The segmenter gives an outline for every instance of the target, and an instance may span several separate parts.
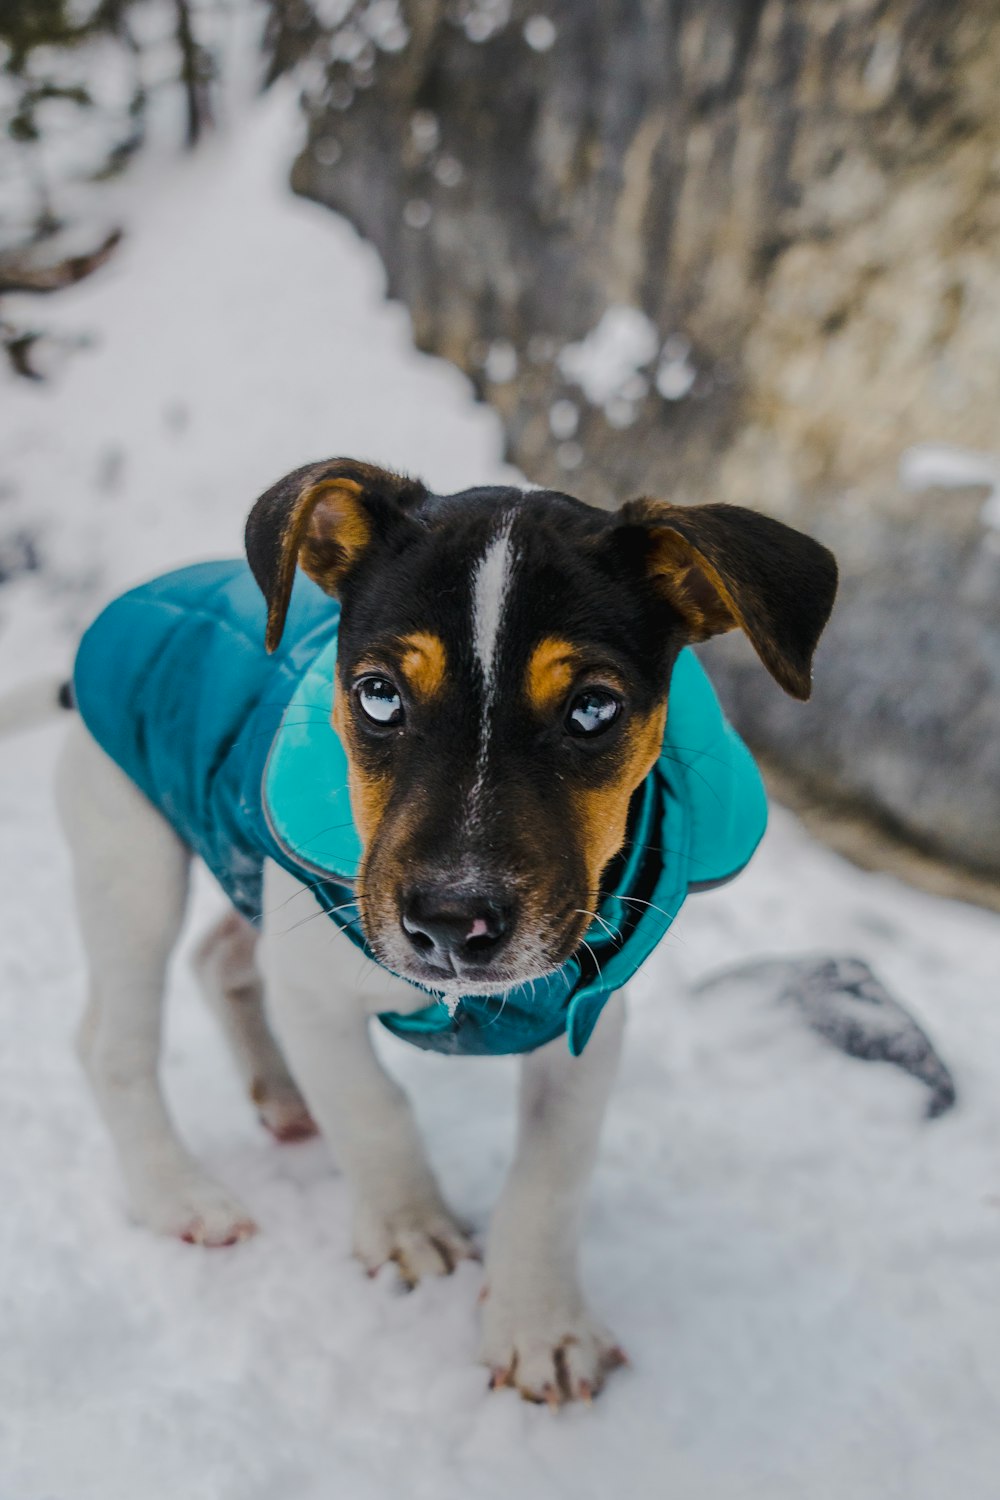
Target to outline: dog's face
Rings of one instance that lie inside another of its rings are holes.
[[[774,677],[795,696],[808,697],[811,656],[832,604],[837,575],[832,557],[819,544],[767,518],[727,506],[676,507],[643,500],[610,515],[556,492],[490,488],[439,498],[415,482],[348,460],[333,460],[290,474],[257,502],[247,527],[247,554],[269,605],[268,648],[279,642],[297,563],[342,604],[333,721],[348,754],[352,807],[365,852],[358,882],[362,921],[371,948],[389,969],[444,993],[494,993],[551,971],[576,951],[596,910],[603,872],[625,842],[630,801],[661,750],[672,664],[683,645],[741,625]]]

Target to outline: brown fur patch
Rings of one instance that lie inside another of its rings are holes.
[[[277,588],[270,599],[266,643],[268,651],[276,648],[282,632],[297,564],[327,592],[334,593],[344,572],[369,542],[370,526],[361,504],[362,486],[352,479],[334,477],[303,488],[286,512],[278,546],[279,556]]]
[[[665,584],[671,602],[685,618],[691,641],[700,642],[744,624],[737,606],[720,575],[702,554],[675,530],[663,528],[652,533],[650,567],[653,575]]]
[[[596,897],[603,871],[622,847],[625,837],[629,805],[632,795],[655,764],[661,750],[668,706],[664,703],[648,715],[634,720],[623,735],[619,773],[603,787],[580,789],[573,797],[591,898]]]
[[[810,696],[813,654],[835,599],[838,567],[831,553],[817,541],[767,516],[737,507],[718,504],[679,506],[646,498],[627,503],[620,513],[625,526],[640,526],[647,532],[649,573],[687,623],[689,640],[699,641],[738,626],[745,632],[768,671],[788,693],[803,700]]]
[[[438,636],[420,630],[402,638],[399,643],[401,649],[400,668],[414,697],[428,699],[434,697],[444,683],[447,667],[447,659],[444,643]]]
[[[540,713],[548,712],[565,696],[580,665],[580,654],[571,643],[559,637],[546,637],[534,648],[528,662],[525,680],[527,695],[534,708]]]
[[[391,781],[388,777],[369,774],[361,764],[353,746],[354,733],[349,714],[344,707],[344,694],[338,682],[335,687],[332,722],[344,748],[348,764],[348,787],[355,825],[363,847],[367,847],[376,833],[384,815],[391,791]]]
[[[352,480],[338,479],[319,483],[304,493],[295,511],[306,511],[306,528],[299,552],[299,561],[304,571],[328,593],[334,593],[345,571],[370,542],[370,525],[362,504],[362,486]]]
[[[426,493],[423,484],[368,464],[339,458],[297,469],[260,496],[248,518],[246,533],[247,556],[268,605],[266,647],[273,652],[281,638],[298,563],[328,592],[337,593],[344,574],[371,540],[371,525],[364,501],[375,495],[401,509]]]

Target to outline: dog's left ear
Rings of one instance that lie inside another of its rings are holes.
[[[619,526],[629,533],[639,530],[645,571],[682,618],[689,641],[698,642],[738,627],[744,630],[765,667],[789,695],[804,700],[810,698],[812,656],[832,608],[837,588],[837,565],[831,552],[815,540],[765,515],[725,504],[679,506],[645,498],[627,503],[618,515]]]
[[[250,513],[244,534],[248,561],[269,607],[265,645],[270,653],[278,646],[283,632],[297,564],[329,594],[336,596],[346,575],[366,551],[374,535],[403,520],[405,511],[428,493],[422,483],[374,466],[348,459],[338,458],[300,468],[286,476],[259,498]]]

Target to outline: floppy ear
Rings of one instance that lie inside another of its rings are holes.
[[[725,504],[680,506],[642,498],[624,505],[619,518],[627,528],[639,527],[645,534],[645,564],[648,574],[683,619],[691,642],[699,642],[737,627],[743,629],[767,670],[789,694],[804,701],[810,696],[812,656],[832,608],[837,586],[837,565],[831,552],[815,540],[767,516]]]
[[[344,578],[366,549],[376,528],[384,525],[427,493],[422,483],[361,462],[338,458],[300,468],[284,477],[257,500],[247,520],[245,542],[248,561],[269,608],[265,646],[272,653],[281,641],[297,563],[327,594],[336,595]]]

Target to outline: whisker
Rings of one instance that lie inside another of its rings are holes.
[[[701,773],[693,762],[684,759],[680,756],[674,756],[661,752],[659,759],[678,765],[698,777],[719,804],[724,805],[722,797],[706,776]],[[692,750],[692,754],[696,755],[700,758],[711,760],[721,765],[727,766],[731,764],[725,758],[711,755],[707,752]],[[675,747],[683,750],[684,747]]]
[[[328,879],[320,878],[312,881],[302,881],[299,889],[293,892],[288,898],[274,906],[261,911],[258,916],[250,919],[252,926],[261,922],[267,917],[272,916],[281,911],[294,900],[307,893],[311,894],[323,886],[331,883]]]
[[[359,907],[359,902],[356,900],[350,900],[332,908],[322,907],[325,914],[331,917],[339,912],[347,909],[352,906]]]
[[[326,916],[332,916],[333,912],[320,905],[317,910],[284,930],[281,935],[287,935],[319,917]],[[336,924],[343,929],[353,925],[362,918],[358,917],[348,922]],[[333,911],[340,911],[359,903],[351,901],[333,909]]]
[[[620,930],[615,928],[597,912],[586,909],[574,909],[575,914],[580,914],[588,916],[601,924],[611,937],[613,941],[622,942],[622,936]]]
[[[316,840],[322,837],[327,833],[333,831],[339,831],[353,826],[353,820],[337,825],[329,825],[320,830],[302,845],[302,848],[309,848],[315,844]]]
[[[498,1021],[502,1015],[511,991],[505,989],[500,996],[500,1005],[495,1015],[485,1022],[481,1029],[483,1030],[487,1029]],[[518,988],[523,987],[519,984]]]
[[[581,946],[587,949],[598,971],[598,977],[603,987],[603,972],[592,947],[585,940],[581,940]]]
[[[700,859],[692,855],[689,850],[678,849],[660,844],[652,844],[642,843],[633,839],[626,839],[621,846],[621,849],[633,848],[661,853],[665,855],[685,855],[691,864],[700,864],[704,866],[708,866],[712,863],[705,859]],[[616,892],[610,891],[609,895],[614,896]]]
[[[638,898],[620,895],[616,898],[628,904],[635,904],[647,907],[656,911],[662,914],[669,924],[675,920],[677,913],[671,914],[661,907],[654,903]]]
[[[302,727],[317,722],[316,718],[297,720],[283,720],[272,727],[255,732],[239,735],[232,743],[234,747],[252,744],[262,738],[276,739],[278,735],[287,729],[294,727]]]
[[[680,908],[671,915],[662,908],[651,902],[645,901],[640,898],[622,896],[617,899],[634,904],[647,906],[660,913],[665,918],[665,924],[658,941],[663,942],[671,942],[681,946],[686,946],[685,940],[677,933],[676,929],[668,931],[673,925],[677,917]]]

